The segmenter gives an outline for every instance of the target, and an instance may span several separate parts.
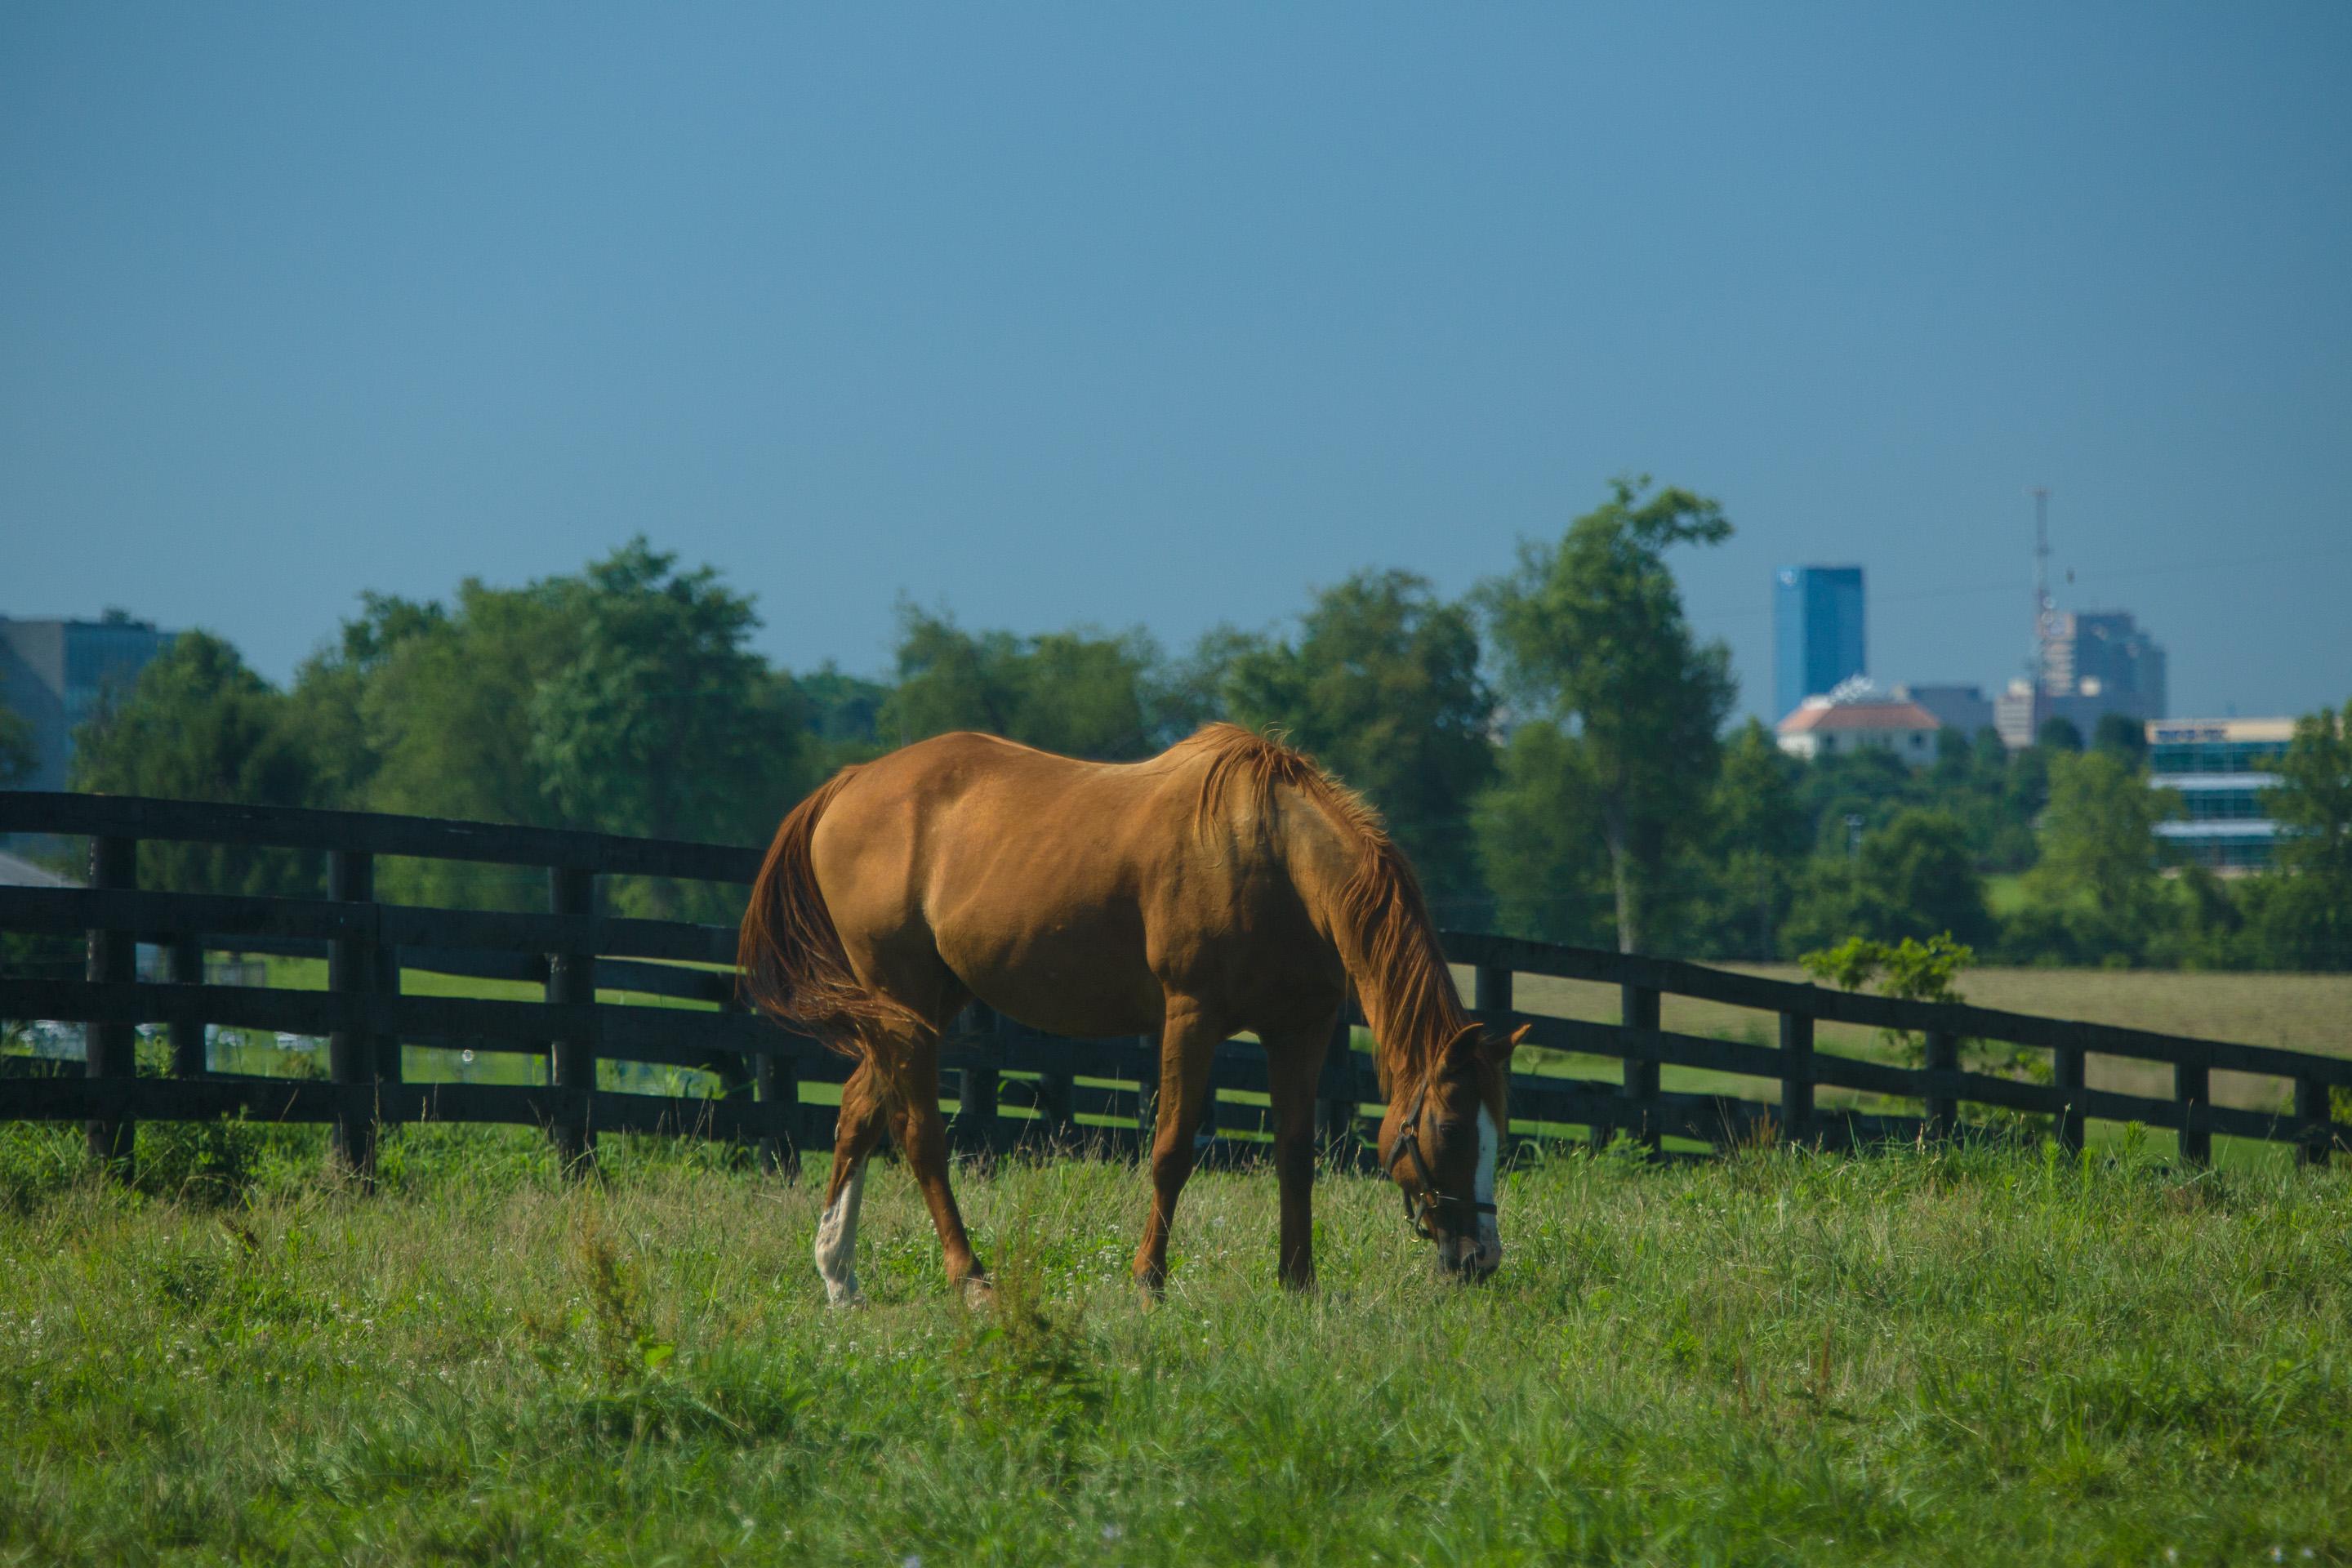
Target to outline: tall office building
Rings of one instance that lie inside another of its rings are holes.
[[[2057,612],[2047,612],[2039,645],[2040,680],[2016,680],[1998,700],[1997,724],[2006,743],[2016,749],[2031,744],[2050,719],[2064,718],[2087,740],[2101,718],[2113,712],[2140,723],[2163,720],[2168,714],[2168,655],[2126,611]]]
[[[2043,691],[2052,696],[2105,697],[2103,711],[2119,711],[2145,721],[2167,718],[2167,663],[2165,650],[2137,626],[2130,612],[2063,612],[2055,616],[2053,635],[2042,644]]]
[[[54,791],[67,788],[74,730],[89,717],[107,690],[126,690],[142,668],[169,644],[173,637],[149,623],[111,616],[99,621],[0,618],[0,701],[31,725],[37,758],[35,772],[16,787]]]
[[[1779,718],[1795,711],[1808,697],[1828,694],[1849,678],[1866,673],[1863,568],[1856,566],[1786,566],[1777,571],[1774,592],[1776,706]]]

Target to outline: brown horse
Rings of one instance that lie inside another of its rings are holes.
[[[1312,1284],[1313,1092],[1351,979],[1380,1043],[1378,1067],[1389,1108],[1379,1135],[1382,1163],[1403,1190],[1409,1219],[1454,1276],[1482,1279],[1500,1263],[1493,1182],[1513,1037],[1495,1040],[1465,1016],[1412,872],[1369,806],[1297,752],[1221,723],[1143,763],[1078,762],[982,734],[945,734],[836,774],[784,818],[757,879],[740,932],[743,991],[762,1011],[858,1058],[844,1094],[815,1258],[834,1302],[856,1300],[856,1232],[866,1161],[892,1129],[937,1226],[950,1282],[986,1289],[953,1195],[938,1094],[938,1046],[943,1026],[972,997],[1045,1032],[1089,1037],[1156,1031],[1161,1038],[1160,1110],[1151,1158],[1153,1198],[1133,1272],[1148,1291],[1162,1288],[1173,1209],[1189,1173],[1214,1050],[1234,1030],[1255,1031],[1267,1050],[1281,1209],[1279,1277],[1295,1289]]]

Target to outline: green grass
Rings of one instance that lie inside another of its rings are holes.
[[[362,1197],[320,1174],[318,1139],[299,1131],[148,1130],[142,1189],[92,1183],[67,1131],[0,1128],[0,1562],[1128,1563],[2169,1563],[2352,1560],[2352,1178],[2342,1172],[2179,1175],[2133,1148],[2081,1164],[2043,1151],[1901,1152],[1854,1161],[1779,1152],[1667,1171],[1580,1154],[1515,1170],[1502,1185],[1506,1265],[1487,1289],[1444,1286],[1379,1181],[1333,1177],[1318,1189],[1321,1292],[1299,1300],[1273,1287],[1274,1183],[1259,1173],[1205,1173],[1186,1195],[1168,1301],[1146,1311],[1126,1285],[1144,1188],[1132,1168],[1071,1163],[960,1173],[961,1195],[1004,1288],[994,1312],[970,1313],[947,1295],[930,1226],[901,1171],[871,1181],[860,1265],[871,1305],[828,1312],[806,1257],[817,1194],[730,1164],[725,1150],[612,1139],[603,1184],[566,1187],[530,1133],[447,1128],[392,1135],[380,1193]]]

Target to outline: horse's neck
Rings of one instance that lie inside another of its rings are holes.
[[[1469,1020],[1462,1014],[1450,973],[1435,948],[1433,937],[1410,921],[1388,933],[1389,941],[1373,943],[1378,959],[1352,976],[1375,1037],[1380,1072],[1392,1100],[1402,1100],[1423,1085],[1446,1042]]]
[[[1410,1094],[1427,1075],[1431,1062],[1464,1018],[1446,968],[1408,881],[1394,880],[1380,885],[1381,896],[1370,908],[1351,910],[1348,896],[1365,848],[1315,803],[1294,795],[1289,802],[1316,814],[1316,826],[1308,832],[1286,831],[1293,878],[1333,941],[1375,1035],[1377,1067],[1391,1098]]]

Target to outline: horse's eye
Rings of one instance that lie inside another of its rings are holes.
[[[1465,1121],[1456,1120],[1449,1120],[1438,1122],[1438,1131],[1443,1137],[1449,1139],[1468,1136],[1471,1124]]]

